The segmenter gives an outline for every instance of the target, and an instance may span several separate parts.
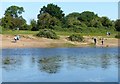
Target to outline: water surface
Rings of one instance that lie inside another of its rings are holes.
[[[117,82],[118,80],[118,48],[25,48],[17,49],[13,48],[15,49],[3,49],[2,55],[3,65],[2,63],[3,81],[6,82]]]

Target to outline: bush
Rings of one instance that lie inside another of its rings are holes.
[[[82,42],[84,38],[82,38],[84,37],[78,34],[74,34],[70,36],[67,38],[71,41],[75,41]]]
[[[32,27],[31,30],[32,31],[38,31],[40,29],[36,27]]]
[[[47,29],[43,29],[45,30],[40,30],[40,32],[36,35],[39,37],[41,37],[53,39],[58,39],[59,38],[54,31]]]
[[[114,36],[116,37],[114,38],[119,38],[120,40],[120,34],[118,34]]]

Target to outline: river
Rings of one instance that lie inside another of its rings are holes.
[[[16,49],[18,48],[15,48],[11,49],[2,49],[2,81],[5,82],[117,82],[118,80],[118,48],[22,48]]]

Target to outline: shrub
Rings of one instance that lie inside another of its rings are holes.
[[[58,39],[60,37],[57,36],[55,32],[49,29],[43,29],[45,30],[40,30],[40,32],[36,35],[39,37],[41,37],[53,39]]]
[[[116,37],[114,38],[119,38],[120,40],[120,34],[118,34],[114,36]]]
[[[38,31],[40,29],[36,27],[32,27],[31,30],[32,31]]]
[[[67,38],[71,41],[75,41],[82,42],[84,38],[82,38],[84,37],[78,34],[74,34],[70,36]]]

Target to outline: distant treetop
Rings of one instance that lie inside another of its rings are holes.
[[[13,17],[14,18],[19,17],[22,13],[23,11],[24,13],[24,8],[22,7],[15,6],[11,6],[7,8],[4,15],[6,16],[9,15]]]
[[[44,5],[42,9],[41,7],[40,14],[38,14],[38,18],[41,14],[46,13],[48,13],[52,16],[58,18],[56,19],[62,20],[63,19],[65,14],[63,12],[60,7],[59,7],[56,5],[52,4],[48,4],[47,7],[45,6]]]

